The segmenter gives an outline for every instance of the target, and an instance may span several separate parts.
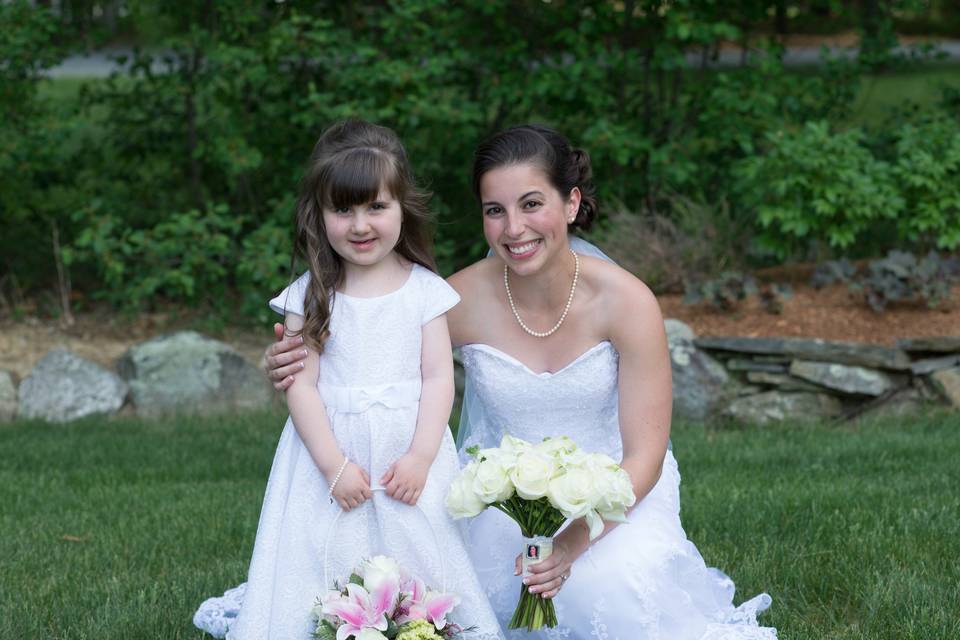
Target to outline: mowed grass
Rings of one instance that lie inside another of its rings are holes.
[[[0,426],[0,637],[17,639],[200,638],[190,619],[199,601],[243,580],[254,540],[264,487],[284,415],[268,412],[234,417],[88,420],[68,425],[21,422]],[[779,627],[781,638],[960,638],[960,464],[960,415],[935,414],[920,418],[847,425],[792,426],[714,430],[692,425],[677,425],[672,440],[682,473],[682,520],[709,564],[723,568],[738,584],[738,601],[764,590],[772,595],[775,603],[762,622]]]

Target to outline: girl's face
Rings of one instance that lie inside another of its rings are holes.
[[[390,255],[399,240],[403,217],[401,205],[388,190],[382,187],[376,199],[367,203],[339,209],[323,209],[323,216],[327,239],[334,251],[348,263],[363,267],[375,265]]]
[[[494,168],[483,175],[480,182],[480,196],[483,215],[485,237],[494,253],[519,275],[527,275],[536,272],[559,251],[567,252],[569,245],[566,226],[574,219],[580,203],[580,189],[574,188],[565,200],[540,168],[530,163],[523,163]]]

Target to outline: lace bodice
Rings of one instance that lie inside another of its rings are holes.
[[[465,445],[496,446],[505,431],[519,438],[537,442],[548,436],[567,435],[585,449],[604,453],[619,461],[622,454],[618,415],[618,370],[619,356],[610,341],[604,341],[589,349],[557,372],[537,374],[513,357],[485,344],[469,344],[460,348],[472,395],[464,414],[469,423],[470,434],[466,439]]]
[[[388,294],[369,298],[356,297],[338,293],[333,297],[329,336],[321,356],[321,384],[352,387],[357,386],[367,387],[420,378],[421,332],[415,329],[452,307],[460,297],[440,277],[415,263],[406,282],[398,289]],[[303,315],[303,301],[310,275],[306,272],[269,302],[275,312]],[[385,357],[385,349],[389,349],[389,357]]]

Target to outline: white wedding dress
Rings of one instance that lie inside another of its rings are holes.
[[[671,451],[666,452],[661,479],[629,514],[629,523],[620,525],[598,541],[573,565],[571,575],[555,600],[559,626],[530,635],[524,630],[508,632],[510,638],[562,638],[568,640],[775,640],[774,628],[757,626],[756,615],[768,607],[772,599],[763,593],[734,608],[733,604],[734,584],[725,574],[706,566],[695,546],[687,539],[679,519],[679,470]],[[601,342],[555,373],[535,373],[510,355],[480,343],[460,348],[468,379],[461,428],[466,432],[464,446],[497,447],[504,432],[537,443],[547,436],[568,435],[585,450],[602,452],[619,461],[622,451],[618,420],[618,354],[610,342]],[[514,559],[523,547],[519,527],[500,511],[489,509],[466,523],[474,566],[505,632],[520,594],[520,579],[512,574]]]
[[[288,417],[278,445],[266,489],[247,583],[202,603],[194,617],[194,625],[216,637],[231,640],[309,640],[314,623],[310,610],[337,578],[342,584],[361,560],[379,554],[392,556],[406,569],[426,582],[427,586],[456,594],[462,600],[447,619],[471,630],[464,634],[466,640],[500,640],[503,636],[472,567],[459,528],[444,508],[447,489],[461,469],[453,440],[447,429],[416,507],[406,505],[375,489],[372,499],[346,514],[328,500],[328,486]],[[420,397],[421,326],[451,308],[460,298],[442,278],[416,264],[403,287],[383,296],[363,299],[336,293],[331,319],[331,335],[321,356],[319,388],[337,443],[348,458],[368,471],[373,485],[408,448],[416,428]],[[304,293],[309,277],[307,273],[269,302],[274,311],[303,314]]]

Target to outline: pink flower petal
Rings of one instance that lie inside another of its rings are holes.
[[[428,594],[424,604],[426,609],[428,620],[432,622],[438,631],[443,629],[446,625],[446,615],[456,606],[460,603],[460,598],[452,594],[437,593],[436,592]]]

